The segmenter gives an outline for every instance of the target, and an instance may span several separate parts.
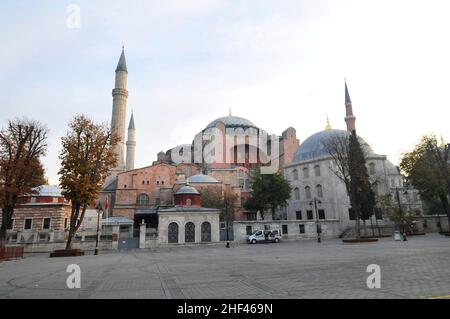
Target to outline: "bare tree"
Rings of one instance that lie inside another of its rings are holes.
[[[11,226],[14,210],[20,197],[31,193],[34,188],[45,183],[44,174],[44,170],[40,159],[46,154],[48,129],[39,122],[26,119],[16,119],[8,122],[7,128],[0,131],[0,206],[2,209],[2,223],[0,231],[0,247],[5,244],[7,229]]]

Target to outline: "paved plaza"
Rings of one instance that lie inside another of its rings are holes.
[[[216,246],[177,247],[121,252],[105,252],[98,256],[88,255],[83,257],[50,259],[47,254],[28,254],[25,259],[0,263],[0,298],[201,298],[413,298],[436,298],[450,295],[450,238],[432,234],[424,236],[412,237],[406,242],[395,242],[389,237],[375,244],[344,245],[340,240],[329,240],[319,244],[313,241],[283,242],[279,244],[236,245],[227,250],[224,245]],[[67,266],[76,263],[81,267],[81,289],[67,289],[66,280],[70,274],[66,272]],[[368,289],[366,282],[369,275],[366,271],[369,264],[378,264],[381,268],[381,289]]]

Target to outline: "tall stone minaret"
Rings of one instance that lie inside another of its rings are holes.
[[[124,47],[122,47],[122,51],[115,73],[116,73],[115,80],[115,87],[112,91],[113,101],[112,117],[111,126],[112,132],[118,136],[119,142],[116,147],[115,152],[118,159],[116,170],[121,170],[125,169],[125,137],[126,113],[128,93],[127,89],[127,79],[128,73],[124,51]]]
[[[353,114],[352,105],[351,99],[349,94],[347,84],[345,80],[345,98],[346,114],[345,121],[347,125],[347,131],[351,132],[356,129],[355,124],[356,118]]]
[[[136,130],[135,127],[133,114],[132,112],[128,128],[128,138],[126,144],[126,170],[130,170],[134,169],[135,157],[136,140],[135,135]]]

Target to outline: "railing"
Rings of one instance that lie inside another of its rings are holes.
[[[4,260],[8,260],[17,259],[23,258],[24,248],[23,246],[19,246],[17,247],[0,247],[0,261]]]

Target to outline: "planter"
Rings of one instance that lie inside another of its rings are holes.
[[[79,249],[65,249],[63,250],[57,250],[53,251],[50,255],[51,258],[58,257],[71,257],[84,256],[84,251],[83,251]]]
[[[393,236],[391,235],[383,235],[379,236],[378,235],[374,236],[361,236],[362,239],[369,239],[384,238],[389,238]]]
[[[23,258],[24,248],[23,246],[15,246],[13,247],[0,247],[0,261],[2,260],[6,260],[19,259]]]
[[[357,239],[345,239],[344,238],[343,243],[355,244],[360,243],[373,243],[378,242],[378,239],[376,238],[361,238]]]
[[[406,233],[407,236],[422,236],[426,234],[425,232],[418,232],[414,233]]]

